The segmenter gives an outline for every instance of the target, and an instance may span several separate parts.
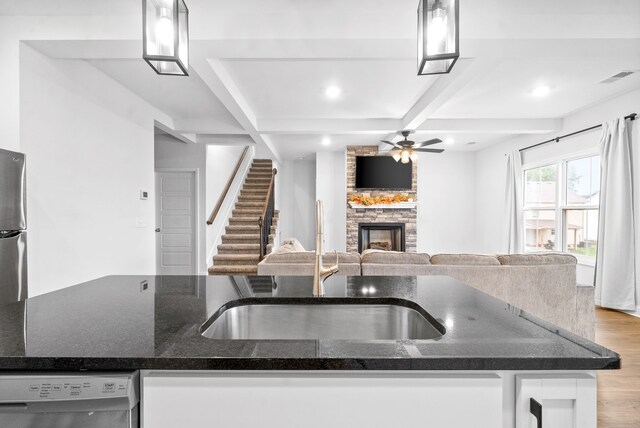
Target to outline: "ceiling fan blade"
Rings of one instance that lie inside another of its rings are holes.
[[[430,145],[437,144],[442,142],[443,141],[437,138],[436,138],[430,140],[424,141],[415,145],[416,148],[425,147]]]
[[[395,147],[397,147],[395,143],[385,140],[380,140],[381,142],[391,145]]]
[[[417,152],[423,152],[436,153],[440,153],[444,152],[444,149],[435,149],[419,148],[415,148],[417,149],[413,149]]]

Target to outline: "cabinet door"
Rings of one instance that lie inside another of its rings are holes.
[[[290,374],[248,373],[231,375],[202,373],[169,375],[160,373],[142,376],[142,419],[144,428],[186,427],[193,428],[229,427],[240,428],[272,427],[285,428],[316,428],[339,427],[359,428],[386,427],[473,428],[494,428],[502,426],[502,379],[496,375],[435,376],[429,375],[362,375],[311,373]]]
[[[528,375],[516,375],[516,428],[536,428],[540,426],[536,417],[530,411],[532,398],[542,406],[542,428],[596,428],[596,411],[597,407],[596,386],[597,385],[595,376],[587,374],[575,375],[564,375],[555,377]]]

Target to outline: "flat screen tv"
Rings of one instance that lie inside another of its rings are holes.
[[[403,190],[410,190],[412,187],[412,162],[404,164],[396,161],[391,156],[356,156],[356,178],[355,183],[357,189]]]

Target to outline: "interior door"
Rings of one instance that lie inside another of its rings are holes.
[[[157,257],[156,270],[158,275],[190,275],[197,274],[196,233],[196,199],[195,172],[156,172],[156,253]]]

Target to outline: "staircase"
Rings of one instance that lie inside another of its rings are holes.
[[[260,241],[261,237],[259,223],[259,219],[262,214],[269,189],[273,168],[272,161],[268,159],[254,159],[244,182],[243,187],[236,203],[222,239],[222,244],[218,246],[218,255],[213,257],[213,266],[209,268],[209,275],[257,275],[257,265],[260,260]],[[280,211],[275,210],[265,254],[270,253],[273,245]]]

